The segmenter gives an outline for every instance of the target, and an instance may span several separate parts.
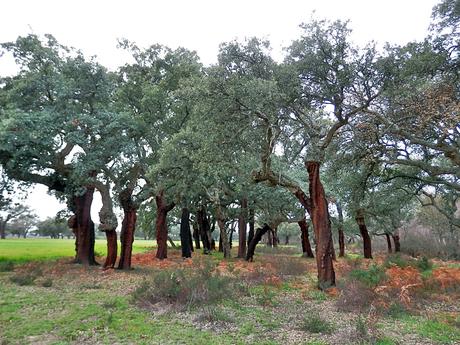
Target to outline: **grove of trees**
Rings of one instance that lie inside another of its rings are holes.
[[[76,262],[85,265],[97,265],[94,253],[95,228],[90,212],[94,193],[101,193],[102,207],[99,213],[99,230],[106,233],[108,253],[104,267],[113,268],[117,262],[117,220],[115,207],[122,208],[120,269],[131,269],[132,244],[139,221],[155,228],[158,260],[167,258],[168,228],[173,219],[180,222],[182,257],[191,257],[193,250],[222,250],[225,258],[230,257],[231,235],[238,229],[238,257],[252,260],[256,246],[264,234],[276,242],[289,242],[289,237],[301,233],[303,256],[316,258],[319,288],[325,289],[336,284],[334,259],[345,254],[345,243],[354,231],[363,239],[363,256],[372,259],[372,236],[385,235],[389,250],[399,250],[399,228],[415,216],[423,220],[436,219],[443,229],[440,239],[460,245],[460,219],[457,209],[460,187],[460,6],[457,0],[444,0],[434,8],[429,35],[422,41],[378,49],[371,43],[362,48],[352,44],[348,22],[316,20],[301,25],[302,35],[287,47],[283,62],[275,61],[270,54],[270,42],[256,38],[221,43],[217,63],[203,67],[196,52],[153,45],[144,49],[129,41],[119,41],[120,48],[132,54],[133,61],[112,72],[78,50],[61,45],[52,35],[41,37],[33,34],[0,44],[1,54],[12,54],[19,69],[17,75],[0,78],[0,161],[2,172],[0,210],[14,209],[8,196],[13,180],[25,185],[43,184],[59,199],[65,200],[73,215],[67,222],[76,237]],[[60,223],[38,225],[49,228],[50,233],[66,234]],[[0,218],[0,233],[4,238],[2,224],[7,218]],[[335,253],[334,238],[338,239],[339,252]]]

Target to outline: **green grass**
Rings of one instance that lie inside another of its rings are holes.
[[[438,344],[460,344],[460,329],[440,321],[436,319],[425,319],[418,317],[407,317],[403,319],[406,326],[406,330],[412,333],[414,332],[421,336],[432,340]]]
[[[139,310],[129,302],[129,298],[124,296],[115,297],[107,290],[88,291],[71,289],[67,287],[59,289],[59,293],[50,289],[34,287],[29,289],[0,285],[0,339],[16,344],[47,342],[45,343],[64,344],[87,342],[90,338],[92,343],[104,344],[121,343],[150,344],[175,344],[179,343],[190,344],[234,344],[234,337],[224,335],[217,337],[210,332],[199,330],[178,320],[172,320],[167,316],[154,316],[146,311]]]
[[[15,263],[23,263],[33,261],[38,261],[51,260],[66,257],[73,257],[75,254],[75,241],[72,239],[29,239],[6,239],[0,240],[0,262],[5,261],[9,261]],[[154,241],[135,240],[133,246],[133,253],[143,252],[153,247]],[[104,256],[106,255],[106,241],[97,239],[95,245],[95,252]]]

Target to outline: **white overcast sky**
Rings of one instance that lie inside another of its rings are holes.
[[[96,55],[100,63],[113,70],[130,58],[115,47],[118,38],[127,38],[144,47],[158,42],[174,48],[181,46],[196,51],[204,64],[215,63],[219,44],[230,40],[256,36],[271,40],[274,57],[281,58],[282,48],[298,37],[300,32],[298,25],[309,20],[315,10],[314,17],[346,20],[350,19],[354,42],[361,45],[373,40],[380,44],[387,42],[399,44],[422,39],[426,36],[432,8],[439,0],[285,0],[281,1],[245,0],[175,0],[163,1],[149,0],[112,1],[106,0],[1,0],[0,5],[1,16],[0,25],[0,42],[11,41],[20,35],[52,33],[62,44],[81,49],[87,56]],[[44,187],[30,191],[28,203],[37,210],[40,217],[53,216],[62,207],[51,197],[46,195]],[[0,76],[15,73],[11,60],[3,58],[0,62]]]

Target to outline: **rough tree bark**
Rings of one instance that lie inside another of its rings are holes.
[[[189,208],[183,207],[182,209],[180,229],[180,235],[182,255],[183,258],[190,258],[191,256],[192,249],[191,248],[192,238],[191,240],[190,221],[190,213],[188,209]]]
[[[204,254],[209,254],[211,251],[211,240],[209,235],[210,233],[210,225],[208,221],[208,219],[206,215],[206,210],[204,207],[200,207],[200,208],[197,212],[196,219],[197,217],[197,223],[199,231],[199,234],[201,238],[203,246],[203,250]]]
[[[303,257],[311,258],[315,258],[310,244],[308,232],[308,224],[305,218],[301,219],[303,220],[298,221],[298,224],[300,228],[301,232],[301,237]]]
[[[394,248],[395,253],[398,252],[400,252],[400,239],[399,234],[396,233],[392,235],[392,237],[394,242],[394,246],[395,250]]]
[[[336,200],[335,202],[338,214],[338,230],[339,250],[339,257],[344,257],[345,253],[345,238],[343,228],[343,222],[344,224],[343,217],[343,213],[342,208],[340,203]]]
[[[248,247],[248,250],[246,256],[246,261],[253,261],[253,258],[257,244],[259,243],[265,233],[266,233],[272,230],[271,229],[267,224],[264,224],[263,228],[258,228],[255,233],[255,234]]]
[[[333,266],[334,249],[332,239],[331,225],[327,202],[319,174],[320,163],[316,161],[306,161],[306,167],[309,177],[309,189],[311,204],[311,217],[315,234],[315,238],[317,243],[316,248],[316,256],[318,275],[318,284],[320,289],[325,289],[331,286],[335,286],[335,272]]]
[[[365,213],[363,209],[358,209],[356,212],[356,221],[359,227],[360,233],[362,237],[363,241],[363,250],[364,258],[372,259],[372,253],[371,240],[365,222]]]
[[[91,218],[91,207],[93,199],[94,190],[94,186],[87,186],[84,194],[73,197],[73,210],[75,214],[75,225],[77,242],[76,245],[77,250],[76,257],[76,262],[85,265],[98,265],[95,259],[94,250],[95,237],[94,224]]]
[[[0,219],[0,239],[5,239],[6,237],[6,226],[9,219],[8,220],[8,216],[5,220]]]
[[[390,253],[391,255],[392,251],[392,245],[390,235],[387,233],[385,233],[385,235],[387,243],[388,253]]]
[[[100,224],[99,229],[106,234],[107,246],[107,254],[105,262],[103,265],[104,269],[110,268],[114,268],[117,258],[117,236],[116,229],[118,225],[117,218],[113,210],[113,204],[112,199],[110,193],[110,185],[101,183],[100,181],[95,182],[95,186],[100,193],[102,201],[102,207],[99,213]]]
[[[199,232],[199,228],[197,222],[197,220],[194,221],[192,226],[193,228],[193,237],[195,244],[195,248],[197,249],[201,249],[200,240]]]
[[[222,247],[224,255],[224,258],[230,258],[231,256],[231,249],[229,241],[225,227],[225,217],[222,208],[220,204],[218,204],[216,208],[216,215],[217,221],[220,231],[220,238],[222,243]]]
[[[167,204],[164,195],[164,190],[162,190],[155,196],[157,208],[156,231],[157,249],[156,258],[162,260],[167,258],[167,241],[168,237],[167,218],[167,213],[174,208],[175,203]]]
[[[254,236],[255,220],[255,213],[253,208],[250,208],[249,213],[249,229],[247,243],[248,247]]]
[[[241,204],[241,208],[240,213],[238,219],[239,242],[238,253],[237,257],[240,258],[245,258],[246,256],[246,236],[247,226],[246,222],[247,216],[247,198],[243,198]]]
[[[134,240],[134,236],[137,218],[137,208],[134,203],[132,197],[133,188],[126,188],[121,192],[119,196],[119,200],[123,210],[124,214],[122,224],[120,238],[121,244],[120,261],[119,259],[118,269],[131,269],[132,245]]]

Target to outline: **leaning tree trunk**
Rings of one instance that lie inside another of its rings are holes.
[[[259,243],[263,236],[265,234],[270,231],[272,231],[270,227],[266,224],[264,224],[263,228],[258,228],[255,233],[255,234],[248,247],[248,250],[246,256],[246,261],[253,261],[253,258],[257,244]]]
[[[156,196],[157,213],[156,226],[156,233],[157,247],[156,258],[162,260],[167,258],[167,241],[168,237],[167,220],[167,213],[174,207],[175,203],[167,204],[164,197],[164,192],[162,189]]]
[[[314,255],[312,251],[309,239],[308,228],[308,224],[305,218],[304,218],[298,222],[301,232],[301,238],[303,257],[314,258]]]
[[[359,227],[360,233],[363,239],[363,248],[364,258],[371,259],[372,259],[372,253],[371,240],[365,222],[365,214],[363,209],[358,209],[356,213],[356,221]]]
[[[91,207],[93,199],[94,190],[94,186],[87,186],[84,194],[74,197],[73,202],[75,217],[75,224],[77,241],[76,250],[77,248],[76,258],[76,262],[85,265],[98,265],[95,259],[94,249],[95,237],[94,223],[91,218]]]
[[[343,228],[343,222],[344,224],[343,218],[343,214],[341,206],[341,204],[337,201],[335,202],[338,214],[338,230],[339,250],[339,257],[344,257],[345,255],[345,238]]]
[[[120,193],[119,198],[120,203],[123,209],[124,215],[122,223],[120,238],[121,244],[120,261],[119,259],[118,269],[131,269],[132,249],[136,225],[137,217],[137,209],[132,198],[132,188],[127,188]]]
[[[387,233],[385,233],[385,235],[387,243],[388,253],[390,253],[391,255],[392,251],[392,245],[390,235]]]
[[[182,209],[180,229],[180,235],[181,245],[182,257],[185,258],[190,258],[192,250],[191,247],[192,240],[191,239],[190,222],[189,217],[190,219],[190,213],[188,209],[189,208],[183,207]]]
[[[254,236],[255,220],[254,208],[250,208],[249,213],[249,229],[247,243],[248,247]]]
[[[316,256],[318,275],[318,284],[320,289],[324,289],[335,285],[335,272],[333,266],[334,251],[332,238],[331,225],[327,201],[325,195],[324,189],[321,182],[319,173],[320,163],[315,161],[307,161],[306,166],[309,177],[309,190],[311,202],[311,216],[317,244],[316,247]]]
[[[392,236],[394,243],[394,247],[395,249],[394,248],[395,253],[398,252],[400,252],[400,238],[398,234],[393,234]]]
[[[241,210],[238,219],[239,242],[238,253],[237,257],[240,258],[245,258],[246,254],[246,236],[247,226],[246,222],[247,214],[247,199],[243,197],[241,204]]]

